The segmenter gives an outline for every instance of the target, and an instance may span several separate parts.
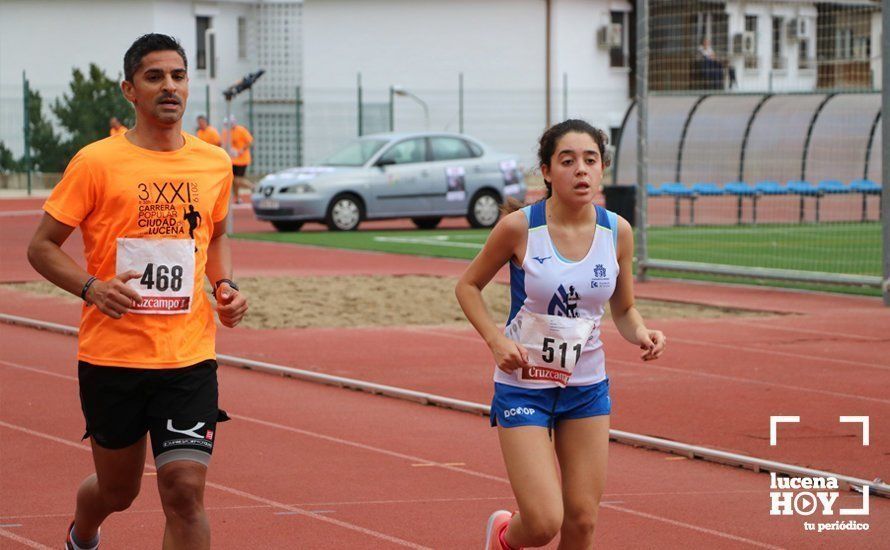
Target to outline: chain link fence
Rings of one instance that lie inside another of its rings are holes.
[[[881,199],[888,191],[883,175],[882,104],[887,104],[881,89],[883,62],[881,43],[883,14],[877,1],[740,3],[691,0],[669,1],[638,2],[638,94],[624,121],[613,175],[616,186],[633,186],[636,191],[640,274],[644,277],[652,271],[847,285],[878,290],[887,276],[887,208]]]

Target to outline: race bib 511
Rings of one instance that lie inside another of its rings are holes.
[[[533,313],[522,308],[514,321],[514,325],[517,329],[514,337],[527,350],[530,367],[521,369],[520,379],[532,381],[553,382],[563,386],[567,385],[568,381],[584,347],[595,327],[595,321],[591,319],[565,317]]]

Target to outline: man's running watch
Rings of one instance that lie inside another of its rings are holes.
[[[233,289],[237,291],[241,291],[237,284],[233,281],[229,279],[224,278],[216,281],[214,288],[214,294],[219,288],[221,284],[225,283]]]

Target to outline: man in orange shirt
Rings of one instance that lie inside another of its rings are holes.
[[[110,130],[109,131],[109,136],[112,137],[128,132],[128,128],[122,125],[117,117],[111,117],[109,121]]]
[[[44,206],[45,213],[27,251],[33,267],[51,282],[83,299],[78,350],[80,395],[96,471],[80,484],[73,523],[69,526],[66,549],[95,549],[99,543],[99,527],[110,513],[127,509],[140,490],[149,433],[157,472],[158,489],[166,520],[164,548],[209,549],[210,531],[202,500],[206,473],[216,438],[216,422],[228,419],[218,407],[213,307],[203,289],[204,276],[213,284],[219,321],[228,328],[240,323],[248,304],[232,279],[230,246],[225,233],[232,176],[229,157],[222,150],[182,132],[182,117],[189,94],[186,54],[172,37],[152,33],[138,38],[125,54],[123,93],[136,109],[136,126],[125,135],[89,144],[77,153]],[[82,268],[60,248],[77,225],[83,233],[87,270]]]
[[[221,146],[221,137],[217,130],[211,125],[209,123],[207,119],[204,115],[199,115],[197,118],[197,122],[198,128],[196,134],[198,138],[212,145]]]
[[[223,133],[223,141],[229,146],[229,153],[232,159],[236,203],[240,203],[239,190],[242,189],[253,190],[253,184],[245,177],[246,171],[252,160],[250,149],[254,138],[244,126],[238,124],[234,116],[230,116]],[[228,138],[229,128],[231,128],[231,139]]]

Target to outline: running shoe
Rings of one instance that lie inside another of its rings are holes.
[[[74,544],[72,540],[72,532],[74,524],[74,521],[72,520],[68,527],[66,537],[65,546],[65,550],[74,550],[77,548]],[[94,548],[98,548],[97,544]]]
[[[500,542],[500,533],[506,529],[512,516],[511,512],[504,510],[498,510],[491,514],[488,520],[486,529],[485,550],[505,550]]]

